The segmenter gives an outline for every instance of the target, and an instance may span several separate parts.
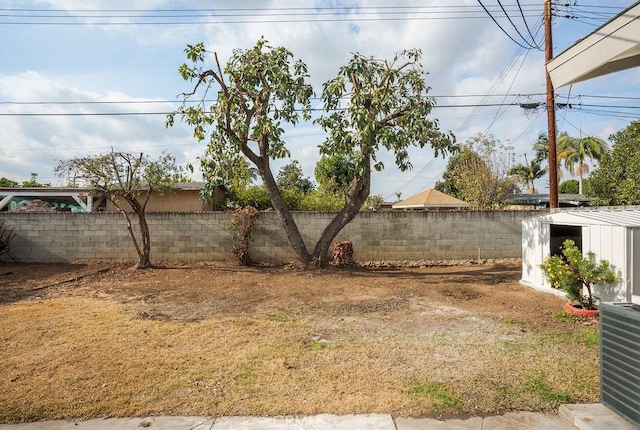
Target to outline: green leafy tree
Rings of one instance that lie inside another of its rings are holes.
[[[185,95],[185,103],[177,113],[185,122],[193,127],[195,137],[199,140],[209,139],[208,145],[224,145],[232,153],[241,153],[256,167],[297,259],[305,266],[319,266],[328,262],[328,250],[339,231],[354,218],[369,194],[371,168],[382,169],[382,164],[377,159],[377,151],[382,148],[392,151],[400,168],[409,168],[408,147],[431,145],[438,153],[453,149],[453,139],[439,131],[437,122],[427,119],[434,101],[426,97],[427,89],[419,62],[419,51],[400,52],[391,63],[357,55],[345,66],[340,69],[338,76],[324,85],[322,97],[326,114],[317,121],[330,136],[321,146],[321,155],[355,154],[355,175],[347,190],[344,206],[324,230],[311,253],[307,247],[271,170],[270,160],[288,157],[289,153],[284,141],[284,124],[295,124],[302,119],[310,120],[312,87],[307,83],[307,67],[302,61],[292,61],[292,54],[283,47],[272,47],[262,38],[252,49],[235,51],[223,69],[217,57],[213,53],[215,68],[205,68],[206,49],[202,43],[186,47],[189,64],[183,64],[178,70],[186,81],[195,81],[193,90]],[[207,90],[217,91],[216,101],[210,106],[205,105]],[[201,101],[193,106],[185,104],[193,96]],[[167,126],[173,125],[175,113],[167,117]]]
[[[343,194],[342,195],[338,193],[325,191],[321,189],[317,189],[309,194],[304,195],[300,204],[300,210],[305,211],[317,211],[332,212],[339,211],[344,206],[345,198]]]
[[[601,139],[592,137],[576,138],[570,136],[566,133],[561,133],[557,140],[558,144],[558,163],[563,162],[566,169],[573,175],[577,175],[579,184],[579,193],[582,194],[583,190],[583,176],[589,172],[589,166],[586,161],[588,159],[598,161],[608,150],[608,145]]]
[[[465,201],[477,209],[484,210],[499,209],[504,205],[507,194],[516,191],[516,182],[509,172],[513,166],[514,153],[512,147],[502,145],[491,136],[480,134],[466,141],[459,154],[452,156],[449,160],[441,181],[436,182],[435,189]]]
[[[384,202],[384,198],[380,195],[370,195],[365,201],[362,208],[360,209],[363,211],[378,211],[381,207]]]
[[[123,152],[112,151],[107,154],[83,157],[77,157],[57,163],[55,170],[59,176],[71,178],[95,189],[115,205],[126,219],[129,233],[135,247],[138,258],[137,268],[143,269],[151,267],[150,256],[151,244],[149,227],[146,218],[146,206],[152,193],[157,195],[168,192],[173,184],[183,179],[182,169],[175,164],[175,158],[165,153],[156,160],[150,159],[142,153],[138,154]],[[129,213],[129,207],[137,217],[140,237],[136,236]]]
[[[23,181],[21,186],[27,188],[49,187],[52,185],[49,183],[41,183],[37,180],[38,174],[33,172],[32,171],[30,179],[26,181]]]
[[[0,187],[6,187],[10,188],[19,186],[17,181],[14,181],[5,177],[1,177],[3,178],[0,178]]]
[[[265,210],[271,208],[271,201],[268,193],[266,189],[263,185],[252,185],[245,188],[235,191],[234,203],[240,208],[251,206],[258,210]]]
[[[458,176],[458,172],[461,171],[464,165],[474,163],[484,168],[484,164],[478,154],[471,150],[471,148],[463,144],[458,154],[451,155],[448,160],[447,165],[440,181],[436,181],[435,185],[435,189],[451,196],[461,199],[463,198],[463,190],[464,188],[461,180]]]
[[[355,163],[352,156],[337,153],[330,155],[325,155],[320,158],[316,164],[314,172],[316,181],[320,189],[330,193],[338,193],[344,195],[355,175]]]
[[[308,177],[304,177],[302,169],[297,160],[293,160],[292,162],[282,167],[277,175],[276,182],[279,188],[282,189],[296,190],[303,194],[306,194],[310,192],[315,188],[313,182]]]
[[[558,192],[562,194],[578,194],[579,192],[579,185],[578,180],[574,179],[570,179],[568,180],[563,182],[558,185]]]
[[[441,133],[437,120],[428,119],[435,101],[425,95],[430,91],[423,78],[423,70],[420,64],[421,51],[416,50],[398,52],[390,62],[355,54],[348,64],[340,68],[338,76],[323,85],[322,98],[326,114],[317,121],[329,135],[320,148],[321,155],[341,154],[353,157],[355,175],[347,188],[345,205],[325,229],[316,246],[314,255],[325,255],[333,239],[344,226],[353,219],[369,196],[372,169],[379,171],[384,170],[384,165],[377,157],[379,151],[385,149],[394,155],[396,166],[402,171],[412,168],[408,151],[410,147],[421,147],[430,146],[435,152],[435,156],[457,150],[454,135]]]
[[[257,177],[257,173],[256,169],[251,167],[245,157],[238,153],[233,153],[227,147],[220,145],[211,145],[206,148],[204,156],[200,158],[201,169],[203,173],[203,177],[205,184],[201,194],[204,201],[210,201],[215,191],[216,187],[224,185],[227,189],[229,202],[232,205],[236,205],[240,206],[238,199],[239,193],[246,190]]]
[[[609,205],[640,205],[640,121],[634,121],[624,129],[611,135],[609,139],[612,143],[611,151],[606,151],[600,159],[598,168],[591,173],[585,188],[585,193],[592,198],[591,204],[596,206]]]
[[[538,192],[535,188],[535,180],[536,180],[542,177],[546,174],[546,168],[542,168],[540,161],[533,160],[529,163],[525,153],[525,163],[516,165],[509,170],[509,175],[515,176],[520,183],[526,186],[529,193],[535,194]]]

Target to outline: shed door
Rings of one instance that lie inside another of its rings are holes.
[[[582,250],[582,226],[572,226],[568,225],[550,224],[550,244],[549,255],[561,255],[561,246],[565,240],[570,239],[574,241],[578,249]]]

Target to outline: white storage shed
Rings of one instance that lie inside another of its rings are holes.
[[[522,284],[547,291],[555,291],[545,279],[539,266],[547,256],[560,253],[560,248],[565,239],[572,239],[585,255],[589,251],[594,252],[597,259],[607,259],[618,273],[621,282],[613,288],[596,288],[595,295],[605,302],[632,302],[640,304],[640,209],[600,209],[564,210],[522,220]]]

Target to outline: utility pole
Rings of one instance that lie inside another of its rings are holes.
[[[556,148],[556,131],[555,98],[553,84],[546,66],[553,57],[552,33],[551,12],[551,0],[544,0],[544,16],[545,38],[545,64],[546,86],[547,97],[546,100],[548,123],[548,143],[549,147],[548,160],[548,167],[550,186],[550,208],[559,208],[558,201],[557,159]]]

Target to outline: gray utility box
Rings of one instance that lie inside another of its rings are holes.
[[[600,340],[601,376],[600,380],[601,402],[610,409],[634,424],[640,427],[640,305],[628,303],[602,303],[600,307]]]

